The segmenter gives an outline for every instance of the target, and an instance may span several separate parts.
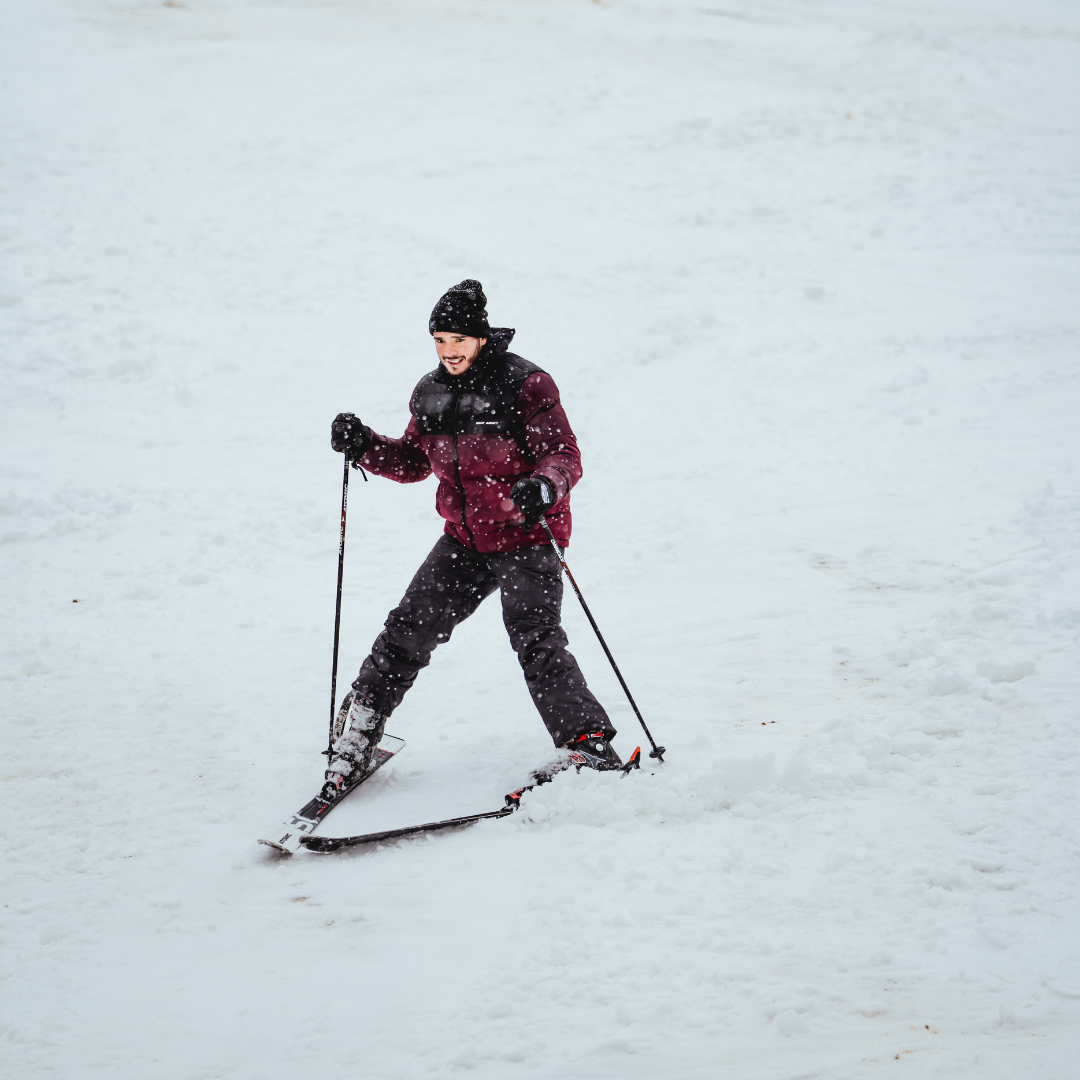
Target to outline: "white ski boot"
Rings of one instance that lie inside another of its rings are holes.
[[[387,717],[377,712],[350,692],[343,703],[339,715],[339,725],[341,732],[334,743],[325,775],[323,797],[329,800],[339,797],[353,787],[358,779],[370,770],[376,747],[382,737]]]

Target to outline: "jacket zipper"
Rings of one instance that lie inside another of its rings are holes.
[[[455,480],[461,499],[461,524],[468,536],[473,550],[477,550],[474,536],[466,523],[466,493],[460,477],[457,427],[460,402],[460,391],[455,396],[455,401],[453,431],[453,461]]]

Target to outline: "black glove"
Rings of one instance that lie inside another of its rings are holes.
[[[334,452],[344,453],[350,461],[358,461],[366,451],[370,441],[371,431],[353,413],[339,413],[333,422],[331,428],[331,445]]]
[[[542,517],[546,508],[555,503],[555,493],[551,482],[538,476],[531,476],[520,480],[515,484],[511,492],[511,498],[525,518],[526,533],[531,531],[532,526]]]

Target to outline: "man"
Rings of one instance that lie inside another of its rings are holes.
[[[347,721],[330,757],[324,792],[329,799],[349,788],[355,770],[366,771],[387,720],[439,644],[496,589],[500,591],[505,625],[533,700],[556,746],[570,749],[569,763],[607,770],[622,765],[609,740],[616,734],[604,709],[588,689],[560,623],[562,588],[559,560],[537,522],[543,515],[558,542],[565,547],[571,535],[570,491],[581,475],[580,452],[550,375],[507,349],[516,331],[489,326],[482,284],[470,278],[451,288],[435,306],[428,324],[441,363],[417,384],[410,402],[411,418],[401,440],[380,436],[350,413],[338,414],[331,427],[331,446],[358,467],[403,483],[419,482],[434,473],[439,481],[435,505],[445,521],[444,532],[414,577],[399,605],[390,613],[346,699]]]

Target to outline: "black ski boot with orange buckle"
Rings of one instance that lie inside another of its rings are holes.
[[[579,768],[585,767],[602,771],[624,770],[625,766],[603,732],[594,732],[581,735],[569,741],[565,746],[569,753],[569,765]]]

